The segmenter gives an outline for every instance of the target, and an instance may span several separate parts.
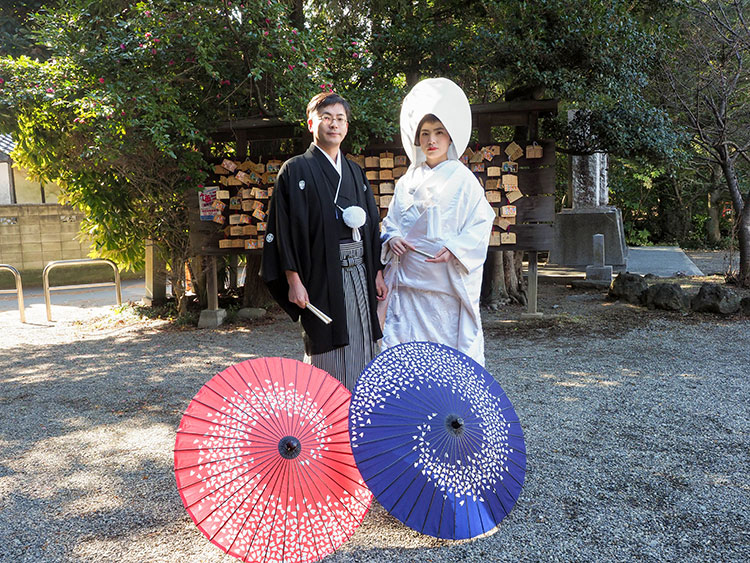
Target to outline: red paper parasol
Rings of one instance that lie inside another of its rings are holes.
[[[186,409],[177,432],[174,457],[177,486],[188,513],[202,532],[224,551],[245,561],[272,562],[315,561],[333,552],[351,536],[366,514],[372,498],[356,467],[349,443],[347,418],[351,393],[325,371],[297,361],[278,358],[259,358],[232,366],[214,376],[200,389]]]

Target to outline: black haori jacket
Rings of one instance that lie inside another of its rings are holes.
[[[300,318],[305,334],[305,353],[320,354],[348,344],[345,302],[339,253],[339,246],[342,232],[341,213],[334,205],[334,197],[338,183],[338,175],[324,154],[312,144],[307,151],[286,161],[279,171],[271,200],[260,274],[274,298],[295,322]],[[342,183],[338,203],[344,208],[350,205],[358,205],[366,211],[366,224],[359,229],[363,240],[372,335],[376,340],[382,337],[377,311],[375,280],[380,264],[380,249],[379,214],[371,188],[362,169],[342,154]],[[297,271],[307,291],[310,302],[333,319],[332,324],[326,325],[308,310],[303,310],[288,300],[288,287],[285,270]]]

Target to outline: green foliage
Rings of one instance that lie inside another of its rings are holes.
[[[288,2],[263,0],[238,4],[217,0],[190,2],[175,0],[93,2],[86,0],[71,0],[52,10],[34,15],[31,22],[37,42],[46,46],[51,56],[44,60],[26,56],[0,57],[0,128],[18,132],[15,159],[39,179],[55,181],[62,187],[65,200],[86,212],[85,227],[95,242],[97,253],[130,268],[142,266],[144,238],[155,239],[173,272],[173,285],[180,291],[188,251],[186,196],[199,188],[208,168],[204,158],[212,130],[221,122],[256,115],[275,116],[302,123],[307,102],[312,95],[341,81],[343,92],[356,85],[342,80],[356,63],[329,65],[330,60],[357,60],[359,48],[353,41],[328,37],[324,31],[296,28],[290,23]],[[367,120],[378,105],[374,103],[354,119]],[[362,145],[368,133],[363,129],[352,137]],[[383,117],[371,119],[383,129]]]

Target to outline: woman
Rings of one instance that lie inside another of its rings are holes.
[[[416,85],[404,100],[401,113],[401,140],[412,164],[398,183],[382,228],[384,241],[382,259],[387,266],[385,276],[389,291],[382,347],[387,348],[403,342],[425,340],[445,344],[469,355],[480,364],[484,365],[484,345],[479,308],[482,275],[494,214],[477,179],[458,159],[468,144],[471,131],[471,113],[468,101],[462,90],[450,80],[440,78],[425,80]]]

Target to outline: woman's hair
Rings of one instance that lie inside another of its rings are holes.
[[[433,123],[435,122],[442,123],[438,117],[433,114],[426,114],[420,121],[416,129],[414,143],[415,147],[420,145],[419,141],[420,133],[422,128],[425,123]]]
[[[347,120],[349,120],[351,111],[349,103],[341,96],[331,91],[329,92],[322,92],[313,97],[308,104],[307,109],[307,116],[309,120],[311,115],[326,107],[340,103],[345,109]]]

